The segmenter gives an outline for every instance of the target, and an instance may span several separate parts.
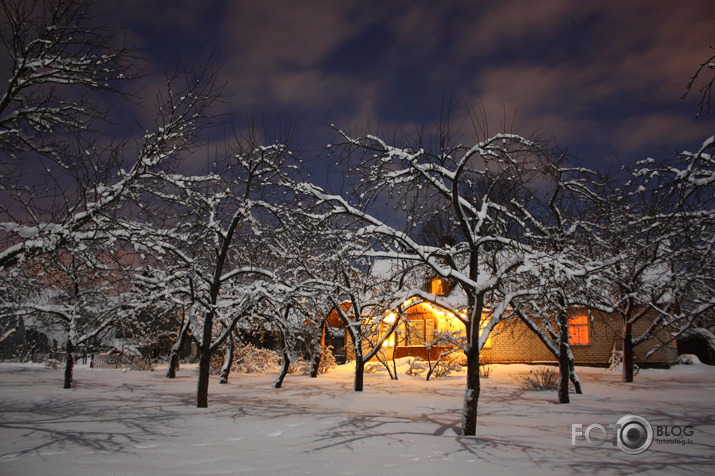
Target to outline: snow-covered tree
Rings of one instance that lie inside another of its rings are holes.
[[[181,323],[174,337],[174,341],[169,354],[166,378],[175,378],[177,369],[178,369],[180,356],[185,346],[189,340],[191,322],[187,315],[185,310],[182,305],[181,314]]]
[[[698,112],[696,116],[697,118],[704,112],[709,113],[711,109],[711,103],[712,89],[715,82],[715,54],[713,54],[698,66],[695,72],[688,82],[685,93],[680,97],[684,99],[695,87],[700,95],[700,99],[698,103]],[[715,50],[715,47],[710,46],[710,51]],[[703,82],[699,83],[701,79]]]
[[[27,296],[13,306],[17,313],[32,316],[37,326],[50,335],[57,335],[59,341],[65,343],[66,361],[64,380],[64,388],[71,388],[73,377],[74,354],[79,347],[98,343],[119,322],[137,317],[145,305],[140,296],[131,292],[130,277],[126,275],[123,260],[131,258],[108,253],[99,247],[85,245],[80,248],[72,248],[41,256],[25,264],[20,277],[29,283]]]
[[[403,320],[403,300],[397,296],[395,300],[395,280],[400,278],[394,274],[395,270],[391,269],[388,274],[375,272],[375,266],[365,259],[354,256],[345,260],[335,270],[335,274],[331,277],[335,287],[330,297],[331,309],[329,318],[340,321],[345,328],[352,344],[351,349],[355,362],[354,391],[363,391],[364,383],[365,364],[378,354]]]
[[[131,52],[119,44],[111,30],[98,24],[95,14],[96,2],[92,0],[44,0],[40,1],[2,0],[0,4],[0,43],[4,51],[1,55],[4,81],[0,89],[0,150],[8,154],[3,167],[21,167],[26,152],[31,151],[63,168],[71,168],[82,158],[72,154],[70,145],[76,133],[90,132],[107,115],[96,92],[122,94],[123,84],[137,75],[136,60]]]
[[[95,15],[95,2],[90,0],[53,0],[31,1],[3,0],[0,4],[0,39],[3,49],[0,60],[4,82],[0,89],[0,267],[3,279],[12,279],[13,274],[25,272],[22,267],[45,254],[52,255],[100,242],[108,243],[106,250],[119,249],[134,238],[120,220],[142,208],[130,205],[139,181],[150,179],[152,172],[179,158],[192,148],[207,119],[209,106],[219,95],[214,73],[207,68],[168,77],[166,90],[158,96],[154,124],[143,129],[139,137],[118,142],[111,140],[117,126],[107,123],[107,111],[100,104],[119,103],[125,96],[121,85],[137,75],[136,61],[131,52],[117,42],[112,30],[104,27]]]
[[[620,316],[623,322],[622,345],[622,369],[624,382],[632,382],[634,375],[634,349],[655,337],[664,329],[671,332],[683,331],[689,326],[697,314],[713,307],[713,211],[713,165],[710,153],[714,139],[708,139],[696,153],[683,153],[667,161],[646,160],[638,164],[627,184],[614,186],[603,194],[607,199],[602,200],[592,216],[593,232],[588,237],[591,256],[610,264],[600,272],[598,284],[591,287],[593,308]],[[637,334],[634,329],[637,323],[643,324]]]
[[[320,346],[320,334],[322,330],[320,322],[316,322],[316,314],[312,305],[302,299],[296,299],[297,295],[293,295],[292,290],[286,290],[292,295],[281,301],[275,301],[281,295],[277,293],[264,301],[261,314],[265,319],[263,326],[264,330],[273,332],[279,336],[278,351],[282,355],[281,369],[274,382],[274,388],[281,388],[285,378],[293,365],[297,365],[306,354],[314,355],[316,347]],[[312,365],[311,360],[306,365]]]
[[[660,161],[649,159],[639,163],[634,173],[635,178],[630,185],[635,188],[635,193],[648,197],[660,197],[660,206],[655,213],[646,216],[648,226],[657,230],[662,242],[658,268],[649,270],[646,283],[651,295],[648,305],[659,317],[654,324],[659,323],[674,332],[674,338],[687,329],[697,317],[715,308],[715,194],[715,161],[712,156],[715,149],[715,137],[710,137],[694,152],[685,151],[668,160]]]
[[[358,156],[361,164],[362,197],[373,197],[377,195],[396,197],[404,212],[405,223],[401,226],[391,225],[341,196],[329,194],[314,186],[304,185],[305,190],[331,208],[330,214],[346,214],[359,219],[362,225],[357,234],[372,237],[377,241],[371,256],[412,261],[427,265],[440,277],[454,281],[465,293],[468,311],[463,319],[466,328],[467,382],[462,423],[464,435],[475,435],[480,386],[479,379],[479,353],[491,331],[505,313],[511,301],[520,291],[502,292],[501,284],[523,264],[524,246],[517,238],[519,223],[510,200],[520,200],[524,183],[528,183],[535,145],[530,141],[512,134],[498,134],[470,146],[450,144],[447,135],[441,137],[434,152],[420,145],[416,148],[392,146],[373,134],[358,140],[343,133],[345,141],[342,151],[354,157]],[[460,230],[463,239],[453,246],[439,247],[422,245],[415,240],[415,223],[426,207],[452,215]],[[484,323],[482,316],[489,316]]]
[[[261,146],[251,136],[236,144],[235,149],[223,160],[216,163],[215,170],[204,175],[189,176],[169,171],[156,171],[144,186],[141,200],[144,214],[153,219],[124,223],[130,234],[141,236],[134,243],[159,264],[146,269],[141,278],[145,285],[154,288],[153,294],[158,297],[166,296],[189,308],[188,315],[192,320],[191,333],[197,342],[199,353],[199,371],[197,395],[197,407],[208,406],[208,388],[211,356],[232,333],[237,322],[255,310],[261,300],[272,293],[272,286],[277,277],[264,237],[269,236],[293,207],[286,205],[292,196],[288,177],[292,169],[290,154],[283,145]]]
[[[140,182],[153,178],[153,173],[168,162],[177,159],[193,147],[206,118],[207,108],[218,96],[213,77],[206,69],[191,78],[177,76],[167,79],[167,91],[157,99],[157,109],[153,130],[148,130],[137,142],[135,150],[127,150],[128,158],[122,158],[118,149],[106,151],[91,147],[78,151],[78,161],[72,168],[74,175],[69,181],[51,179],[48,183],[24,186],[17,192],[6,186],[0,191],[7,200],[0,201],[0,269],[9,269],[38,254],[49,253],[67,246],[77,246],[82,242],[96,240],[131,240],[130,231],[117,223],[117,217],[126,214],[128,203],[133,197]],[[124,161],[130,162],[126,169],[121,166]],[[54,169],[49,169],[48,175],[52,175]]]
[[[552,157],[544,156],[541,168],[541,183],[530,208],[515,203],[522,209],[525,233],[525,239],[533,252],[524,263],[529,272],[522,273],[509,285],[523,289],[530,289],[532,293],[523,295],[514,302],[513,311],[544,344],[559,362],[560,377],[558,389],[559,403],[569,403],[569,379],[573,383],[577,394],[582,392],[580,382],[575,372],[574,359],[570,344],[570,321],[575,312],[590,313],[591,304],[588,291],[598,280],[598,274],[608,264],[591,257],[586,246],[593,228],[585,212],[600,200],[596,173],[585,168],[564,166],[565,154],[559,154]]]

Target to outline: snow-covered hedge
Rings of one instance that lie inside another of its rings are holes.
[[[715,364],[715,336],[711,332],[704,328],[691,328],[680,336],[677,342],[679,354],[693,354],[697,356],[702,363],[713,365]]]

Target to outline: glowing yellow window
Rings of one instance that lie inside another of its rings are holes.
[[[436,278],[431,280],[431,284],[430,289],[431,293],[437,295],[444,295],[445,293],[444,284],[443,280],[439,278]]]
[[[580,316],[574,316],[569,318],[569,345],[584,345],[589,344],[589,320],[588,315],[582,315]]]
[[[409,322],[408,333],[408,346],[425,346],[424,336],[424,332],[425,324],[423,320],[413,320]]]

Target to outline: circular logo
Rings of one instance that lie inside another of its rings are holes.
[[[648,449],[652,443],[653,439],[653,430],[648,420],[640,416],[634,415],[626,415],[619,419],[617,423],[617,446],[626,453],[634,455],[642,453]]]

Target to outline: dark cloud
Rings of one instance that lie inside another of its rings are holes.
[[[307,141],[326,120],[344,126],[364,123],[367,119],[387,125],[429,122],[437,117],[444,94],[457,104],[483,108],[495,127],[514,118],[520,133],[543,132],[568,146],[591,162],[603,162],[614,156],[629,162],[664,149],[692,148],[715,131],[715,114],[696,121],[697,97],[680,100],[690,75],[709,54],[708,45],[715,44],[715,10],[709,0],[681,2],[575,2],[570,0],[477,2],[377,1],[189,1],[155,2],[128,0],[110,6],[112,16],[127,32],[128,41],[137,41],[160,64],[214,50],[231,99],[247,113],[264,115],[269,121],[290,116],[299,122]]]

